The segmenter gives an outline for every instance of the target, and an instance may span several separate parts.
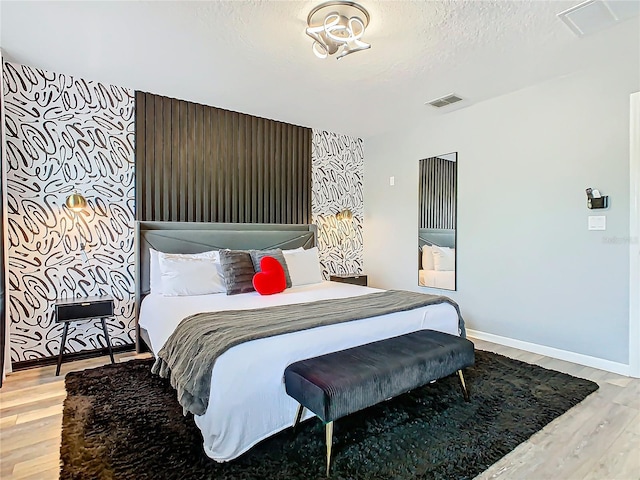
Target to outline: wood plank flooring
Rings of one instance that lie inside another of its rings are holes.
[[[604,480],[640,480],[640,380],[626,377],[479,340],[472,339],[478,349],[491,351],[527,362],[595,381],[600,385],[599,390],[577,406],[548,425],[480,475],[475,480],[501,479]],[[108,363],[108,356],[95,359],[64,363],[59,377],[55,377],[55,366],[45,367],[10,374],[0,390],[0,477],[4,480],[32,479],[45,480],[58,478],[62,409],[62,404],[65,397],[64,374],[72,370],[76,371]],[[116,356],[116,361],[123,362],[140,356],[125,353]]]

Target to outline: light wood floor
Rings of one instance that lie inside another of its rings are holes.
[[[640,380],[626,377],[478,340],[472,339],[478,349],[487,350],[595,381],[600,385],[599,390],[573,409],[554,421],[480,475],[476,479],[543,479],[640,480]],[[4,480],[30,479],[45,480],[58,478],[62,407],[65,394],[63,377],[69,371],[94,367],[108,362],[108,356],[97,359],[65,363],[59,377],[55,377],[55,366],[22,371],[9,375],[0,392],[0,477]],[[119,362],[135,358],[134,354],[121,354],[116,357]]]

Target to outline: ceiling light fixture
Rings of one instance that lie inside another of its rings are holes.
[[[309,13],[307,21],[308,25],[306,32],[314,41],[312,48],[315,55],[320,58],[326,58],[330,55],[338,54],[336,58],[340,59],[349,54],[372,47],[361,40],[370,19],[368,12],[361,6],[351,1],[330,1],[320,4]]]
[[[640,2],[634,1],[592,0],[587,0],[556,15],[579,37],[585,36],[615,25],[625,20],[640,14]]]

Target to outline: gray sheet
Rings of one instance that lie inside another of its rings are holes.
[[[201,415],[206,412],[209,399],[211,375],[216,359],[231,347],[247,341],[328,325],[408,310],[434,304],[451,303],[458,313],[461,336],[465,336],[464,324],[457,304],[447,297],[412,292],[391,290],[355,297],[317,301],[308,303],[270,307],[257,309],[199,313],[186,318],[181,322],[160,351],[151,371],[169,379],[171,384],[177,391],[179,401],[185,412]]]

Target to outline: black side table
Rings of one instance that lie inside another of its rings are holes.
[[[342,283],[346,283],[363,286],[367,286],[368,282],[367,279],[367,275],[361,274],[331,274],[330,277],[330,281],[338,282]]]
[[[105,319],[114,316],[114,302],[112,297],[108,296],[95,296],[91,297],[77,298],[62,300],[57,300],[54,307],[55,311],[55,321],[58,323],[64,323],[62,339],[58,359],[56,371],[58,377],[63,359],[63,354],[67,337],[69,323],[77,321],[82,321],[96,319],[100,318],[112,365],[115,362],[110,340],[106,326]]]

